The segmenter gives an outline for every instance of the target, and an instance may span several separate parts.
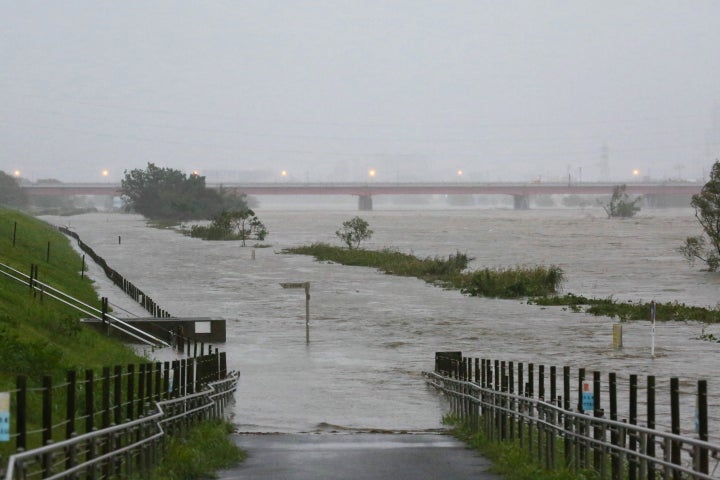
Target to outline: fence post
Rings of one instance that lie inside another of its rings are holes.
[[[588,450],[587,443],[584,442],[580,444],[576,444],[576,450],[577,464],[579,468],[586,468],[587,464]],[[585,379],[585,368],[579,368],[578,373],[578,399],[577,412],[583,413],[582,400],[583,383]],[[576,431],[579,430],[582,436],[587,434],[585,422],[576,419],[575,424]]]
[[[673,434],[680,435],[680,419],[679,396],[679,379],[675,377],[670,378],[671,414],[671,430]],[[681,465],[681,444],[677,441],[673,441],[671,445],[671,462],[676,465]],[[680,480],[681,473],[677,470],[673,470],[673,478],[676,480]]]
[[[528,375],[526,388],[525,393],[528,398],[533,399],[534,397],[534,364],[529,362],[528,367]],[[528,403],[528,433],[527,437],[528,441],[528,450],[532,455],[533,447],[533,435],[534,437],[533,428],[533,411],[532,413],[531,408],[532,403]]]
[[[67,373],[66,408],[66,428],[65,437],[68,439],[74,436],[75,432],[76,408],[76,393],[77,375],[75,370],[69,370]],[[70,446],[67,454],[65,466],[66,470],[72,468],[76,463],[76,450],[75,446]]]
[[[570,366],[563,366],[563,408],[565,412],[569,412],[571,409],[571,389]],[[572,463],[572,443],[568,435],[565,435],[564,442],[565,465],[568,469]],[[569,432],[571,427],[570,419],[566,413],[564,413],[564,429]],[[577,470],[577,465],[574,466]]]
[[[102,428],[108,428],[110,425],[110,367],[103,367],[102,372],[103,377],[102,382]]]
[[[94,389],[94,371],[90,369],[85,371],[85,410],[86,422],[85,429],[86,433],[94,431],[94,397],[93,393]],[[92,438],[86,452],[85,458],[87,462],[95,457],[96,442]],[[86,472],[86,478],[91,480],[95,478],[95,466],[88,466]]]
[[[16,430],[17,434],[16,441],[16,451],[24,451],[27,446],[27,377],[23,375],[16,376],[16,399],[17,407]]]
[[[135,365],[130,363],[127,368],[127,392],[126,396],[127,412],[126,414],[127,420],[134,420],[134,414],[133,401],[134,403]]]
[[[593,402],[593,417],[600,418],[604,416],[604,412],[601,407],[601,372],[597,371],[593,371],[593,389],[594,393]],[[602,447],[597,443],[596,442],[593,448],[594,453],[593,458],[593,463],[596,471],[604,470],[604,459]],[[593,429],[593,437],[598,442],[602,439],[603,433],[602,428],[596,423]],[[603,474],[600,478],[604,478]]]
[[[170,398],[170,362],[165,360],[164,364],[164,368],[163,385],[161,399],[166,399]]]
[[[647,399],[646,403],[647,409],[647,429],[655,430],[655,376],[647,376]],[[655,439],[653,435],[649,434],[646,441],[646,452],[648,456],[653,457],[655,456]],[[654,462],[650,461],[647,466],[647,480],[655,480],[655,473]]]
[[[144,410],[145,388],[145,378],[146,372],[145,363],[138,364],[139,369],[138,382],[138,393],[137,398],[138,404],[137,408],[138,416],[139,417],[144,415]]]
[[[156,362],[155,367],[155,400],[159,402],[162,398],[161,396],[162,394],[162,362]]]
[[[611,372],[609,375],[609,394],[610,416],[610,420],[617,421],[618,417],[617,412],[617,381],[615,372]],[[612,473],[611,473],[613,480],[621,480],[621,463],[622,455],[619,451],[614,450],[611,455],[611,463]],[[611,427],[611,442],[614,447],[624,446],[624,429],[622,438],[621,435],[617,428],[618,427]]]
[[[122,423],[122,412],[121,408],[122,404],[122,365],[115,365],[113,374],[114,384],[113,418],[113,421],[116,425]]]
[[[180,390],[181,384],[180,377],[181,379],[180,372],[180,361],[176,360],[172,360],[172,373],[173,377],[172,388],[172,397],[177,397]]]
[[[42,422],[43,426],[42,431],[42,445],[47,445],[52,439],[52,377],[48,375],[43,375],[42,380]]]
[[[697,431],[699,439],[703,441],[708,441],[708,419],[707,384],[707,380],[699,380],[697,386]],[[696,454],[696,471],[707,474],[709,470],[709,466],[708,449],[700,447]]]
[[[186,361],[186,384],[188,393],[195,393],[194,373],[194,359],[189,357]]]
[[[630,425],[637,425],[637,410],[638,378],[636,374],[632,374],[629,378],[629,421]],[[638,464],[635,455],[630,454],[628,460],[628,480],[637,480],[637,474]],[[635,452],[637,448],[636,434],[632,434],[629,438],[629,443],[628,447],[631,452]]]
[[[510,416],[510,441],[515,439],[516,410],[516,402],[513,396],[510,400],[510,411],[512,412]],[[508,364],[508,391],[511,396],[514,395],[515,386],[514,369],[514,362],[510,361]]]
[[[94,387],[94,371],[90,369],[85,371],[85,411],[86,419],[85,432],[91,432],[94,428],[94,397],[93,393]]]

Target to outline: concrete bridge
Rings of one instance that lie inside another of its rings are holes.
[[[618,182],[590,183],[524,183],[516,182],[478,183],[452,182],[405,183],[381,183],[377,182],[357,183],[311,183],[277,182],[275,183],[232,183],[222,184],[225,189],[254,196],[275,195],[349,195],[358,197],[358,206],[360,210],[372,210],[372,197],[380,195],[504,195],[512,197],[515,209],[529,209],[531,196],[548,195],[611,195]],[[109,183],[64,183],[62,184],[32,184],[22,186],[29,196],[83,195],[120,196],[120,185]],[[642,195],[652,207],[657,198],[670,196],[683,196],[689,198],[701,191],[703,184],[691,182],[635,182],[625,184],[627,193],[631,195]],[[208,188],[219,188],[221,184],[213,184],[207,183]]]

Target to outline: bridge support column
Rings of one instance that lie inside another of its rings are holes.
[[[513,195],[513,202],[515,210],[528,210],[530,207],[529,195]]]
[[[361,211],[370,211],[373,209],[372,202],[372,197],[369,195],[360,195],[358,201],[358,209]]]

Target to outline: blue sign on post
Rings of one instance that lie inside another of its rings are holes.
[[[10,393],[6,392],[0,392],[0,441],[5,442],[10,441]]]
[[[582,411],[592,411],[594,408],[594,395],[593,386],[592,382],[588,381],[583,381],[582,386],[581,400],[582,406]]]

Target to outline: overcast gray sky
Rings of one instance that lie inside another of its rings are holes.
[[[54,1],[0,0],[0,170],[32,180],[55,178],[64,181],[120,181],[124,170],[146,167],[147,163],[203,174],[210,181],[266,180],[283,181],[367,181],[370,168],[377,170],[375,181],[472,181],[633,180],[633,169],[638,169],[638,178],[701,178],[720,155],[720,1],[576,1],[426,1],[422,0],[302,1]]]

